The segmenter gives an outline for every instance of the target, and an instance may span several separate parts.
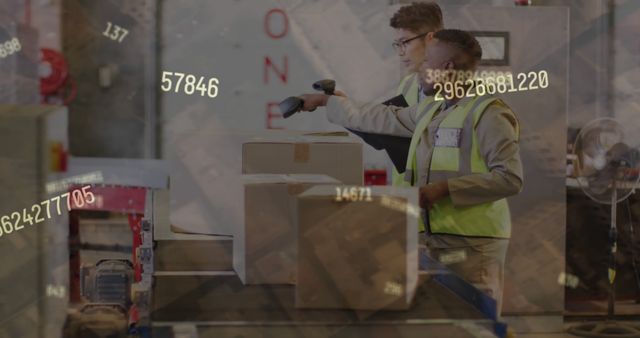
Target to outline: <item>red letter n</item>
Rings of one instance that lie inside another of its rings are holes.
[[[274,64],[268,56],[265,56],[264,61],[264,73],[263,80],[265,84],[269,84],[269,68],[273,69],[273,70],[283,83],[287,84],[288,66],[288,57],[286,56],[283,57],[283,65],[284,71],[282,71],[277,67]]]

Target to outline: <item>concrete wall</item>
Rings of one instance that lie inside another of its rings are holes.
[[[609,107],[611,93],[610,80],[611,74],[610,43],[613,32],[609,28],[612,23],[609,16],[607,2],[602,0],[573,1],[563,0],[540,0],[540,6],[567,6],[570,10],[570,41],[569,48],[570,58],[569,81],[569,113],[568,120],[570,128],[579,128],[594,118],[604,116],[611,116]]]
[[[389,9],[385,0],[375,0],[364,2],[330,0],[320,2],[298,1],[244,1],[226,0],[211,2],[189,0],[180,2],[162,1],[161,64],[162,70],[192,74],[206,78],[217,77],[220,81],[219,96],[214,99],[181,93],[162,93],[160,107],[163,132],[162,142],[164,154],[179,145],[179,135],[194,130],[206,129],[247,132],[279,128],[314,131],[344,130],[327,122],[322,109],[312,114],[298,115],[286,120],[282,119],[276,104],[286,97],[312,91],[311,84],[318,79],[331,78],[338,80],[338,86],[354,97],[364,100],[377,100],[381,102],[390,97],[401,77],[399,65],[394,63],[395,56],[389,45],[391,32],[388,28]],[[387,162],[384,154],[367,148],[365,162],[366,167],[385,167]],[[270,11],[284,8],[286,12]],[[274,67],[265,65],[268,59]]]
[[[37,63],[39,58],[38,47],[38,31],[25,23],[24,13],[24,5],[18,1],[13,0],[0,2],[0,44],[17,38],[20,43],[22,50],[0,57],[0,103],[9,104],[39,104],[39,82],[37,70]]]
[[[626,135],[630,143],[636,146],[640,145],[640,134],[636,131],[640,130],[640,122],[638,118],[640,111],[640,90],[638,86],[640,82],[640,44],[638,40],[638,32],[640,32],[640,2],[634,1],[614,1],[615,11],[613,16],[614,24],[613,31],[611,64],[611,98],[610,113],[625,126]]]
[[[155,120],[151,119],[155,114],[156,75],[155,62],[156,9],[154,0],[136,1],[112,0],[99,2],[83,0],[62,0],[63,41],[62,48],[70,69],[70,73],[77,86],[77,98],[69,105],[71,140],[70,151],[75,156],[129,158],[152,157],[155,144],[150,138],[150,133],[155,130]],[[128,35],[120,43],[105,37],[103,33],[107,27],[107,21],[129,30]],[[110,70],[112,86],[101,87],[98,80],[99,69],[104,67]]]

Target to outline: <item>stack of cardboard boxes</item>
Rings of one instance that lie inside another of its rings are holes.
[[[359,310],[406,309],[410,306],[417,282],[417,192],[412,189],[400,189],[388,187],[367,187],[370,199],[342,199],[338,193],[341,189],[362,188],[363,176],[362,144],[354,138],[342,136],[310,135],[297,132],[279,132],[250,137],[244,136],[235,139],[241,141],[241,166],[235,175],[207,177],[209,170],[188,170],[203,191],[208,203],[215,205],[213,218],[225,220],[225,224],[218,223],[209,230],[209,234],[233,236],[233,269],[245,285],[266,285],[283,284],[294,285],[296,309],[355,309]],[[188,232],[189,224],[180,223],[181,231]],[[202,226],[192,233],[204,233]],[[188,163],[183,163],[186,168],[198,167]],[[218,155],[216,162],[225,160]],[[237,143],[231,149],[239,150]],[[176,184],[172,176],[172,189]]]
[[[295,284],[297,255],[297,250],[295,209],[296,197],[302,192],[316,185],[339,184],[337,180],[325,175],[301,175],[254,174],[245,176],[244,189],[245,222],[243,227],[238,228],[234,236],[233,253],[234,269],[244,284]]]
[[[282,177],[250,175],[245,182],[245,226],[234,239],[234,267],[245,283],[272,284],[295,283],[295,306],[301,309],[345,309],[368,310],[390,309],[403,310],[410,306],[417,283],[417,217],[417,195],[414,190],[383,187],[368,188],[372,198],[366,199],[361,194],[352,199],[343,199],[339,192],[346,188],[363,186],[362,145],[344,137],[304,136],[295,142],[269,141],[251,141],[243,144],[243,173],[270,174],[323,174],[328,176],[308,176],[290,175]]]
[[[297,259],[296,218],[296,199],[299,194],[316,185],[362,185],[363,176],[362,145],[353,138],[336,136],[318,136],[298,134],[292,134],[287,137],[273,138],[262,136],[249,140],[242,145],[242,172],[244,176],[244,222],[234,230],[234,269],[244,284],[295,284]]]

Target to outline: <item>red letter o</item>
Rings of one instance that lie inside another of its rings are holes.
[[[281,9],[270,9],[265,16],[264,25],[265,32],[266,32],[268,36],[274,39],[282,38],[283,37],[287,34],[288,28],[288,19],[286,13]],[[281,14],[283,18],[284,26],[284,27],[283,31],[279,34],[273,34],[270,29],[269,21],[271,14],[276,13],[281,13]]]

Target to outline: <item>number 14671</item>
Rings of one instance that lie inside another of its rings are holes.
[[[350,201],[354,202],[355,201],[372,201],[371,192],[371,187],[335,187],[336,191],[335,201],[337,202]]]

